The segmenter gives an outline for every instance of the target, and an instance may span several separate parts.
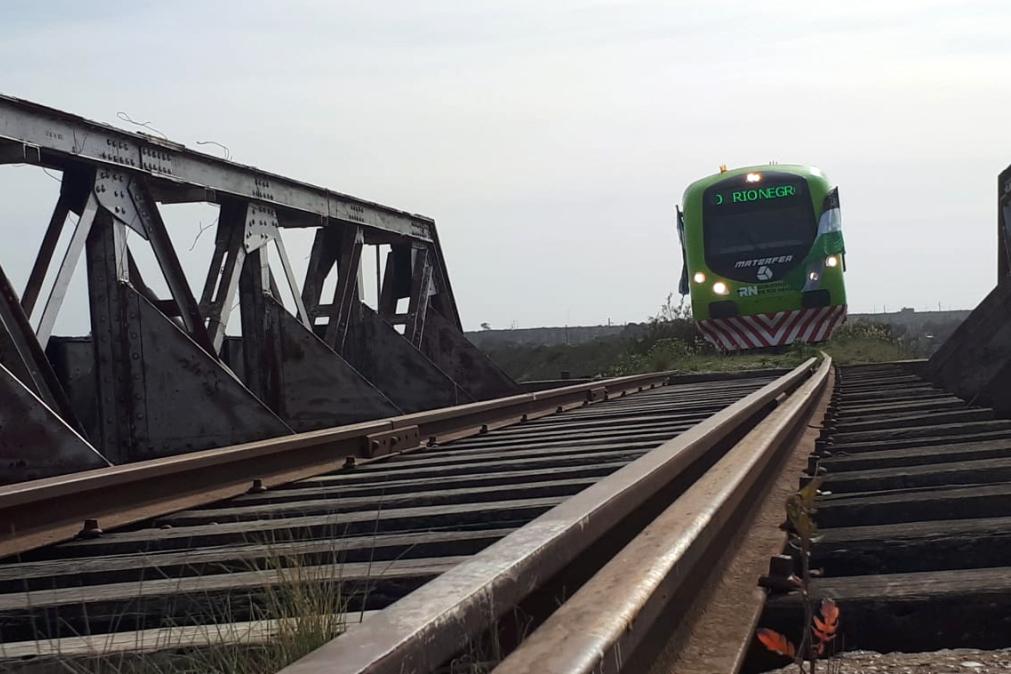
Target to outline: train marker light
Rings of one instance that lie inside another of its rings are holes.
[[[750,183],[760,182],[762,177],[760,173],[748,173],[746,176],[746,181]]]
[[[818,272],[813,271],[811,272],[810,272],[808,276],[811,281],[816,281],[820,278]]]
[[[830,256],[826,258],[825,263],[827,267],[833,268],[838,266],[839,262],[838,258],[835,256]]]
[[[712,287],[714,292],[719,295],[726,295],[729,293],[729,289],[725,283],[721,281],[716,281]]]
[[[696,272],[693,277],[695,282],[698,284],[704,283],[706,279],[706,275],[702,272]]]

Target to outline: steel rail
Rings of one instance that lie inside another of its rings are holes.
[[[779,455],[800,424],[806,420],[829,376],[831,358],[825,357],[815,375],[776,408],[572,596],[494,670],[495,674],[516,674],[535,671],[541,674],[606,674],[621,672],[670,602],[708,551],[735,532],[729,525],[745,509],[754,505],[744,499],[759,482],[765,468]]]
[[[779,396],[800,386],[810,375],[816,359],[810,360],[582,491],[374,616],[367,630],[354,628],[281,671],[285,674],[357,673],[391,674],[431,672],[582,553],[714,447],[740,429]]]
[[[761,369],[746,369],[722,372],[681,374],[676,376],[678,383],[686,383],[706,381],[725,381],[735,379],[740,379],[752,376],[774,375],[779,376],[789,372],[790,368],[765,368]],[[581,383],[586,383],[593,380],[587,378],[573,379],[535,380],[516,383],[526,392],[545,390],[556,387]]]
[[[332,428],[237,445],[2,486],[0,492],[0,557],[5,557],[75,537],[89,519],[102,528],[118,526],[244,494],[252,488],[267,488],[339,469],[358,458],[372,458],[380,454],[406,451],[444,440],[482,432],[491,426],[520,422],[533,417],[666,383],[672,376],[670,372],[628,376]]]

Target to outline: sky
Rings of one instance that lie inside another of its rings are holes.
[[[1011,8],[1006,2],[864,1],[835,2],[627,0],[287,2],[87,2],[7,0],[1,4],[0,92],[134,130],[120,112],[190,146],[219,154],[223,143],[236,161],[435,218],[465,328],[639,322],[654,314],[677,285],[681,264],[673,210],[687,184],[726,165],[801,163],[819,166],[840,188],[846,244],[848,293],[851,312],[972,308],[994,284],[996,271],[995,176],[1011,162],[1011,135],[1007,131],[1011,84],[1004,71],[1011,55],[1005,31]],[[27,166],[0,166],[0,264],[18,288],[22,287],[58,192],[58,177]],[[211,206],[170,206],[164,215],[197,295],[213,245]],[[63,334],[88,331],[83,264],[56,329]],[[304,270],[309,243],[307,233],[287,231],[284,238],[296,270]]]

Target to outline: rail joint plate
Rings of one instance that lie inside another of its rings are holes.
[[[363,454],[365,458],[371,458],[388,454],[392,452],[416,447],[420,442],[420,433],[417,425],[400,428],[366,435],[363,439]]]

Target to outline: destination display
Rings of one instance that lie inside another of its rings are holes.
[[[755,188],[742,189],[725,192],[714,192],[713,199],[714,204],[718,206],[727,203],[742,203],[773,199],[779,199],[797,196],[797,188],[793,185],[780,185]]]

